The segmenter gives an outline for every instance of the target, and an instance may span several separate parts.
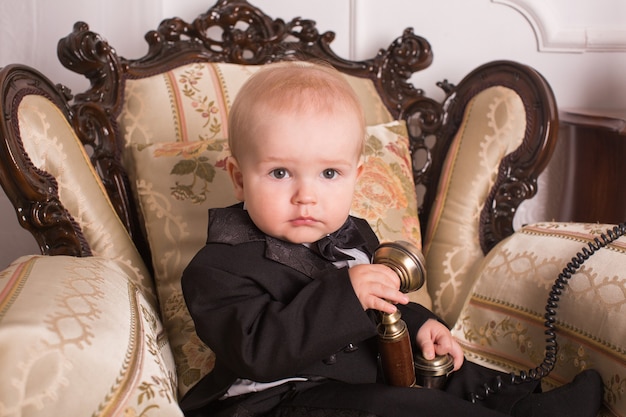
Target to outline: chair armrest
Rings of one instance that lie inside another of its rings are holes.
[[[545,345],[544,325],[548,295],[558,276],[576,254],[612,226],[608,225],[573,223],[542,223],[525,227],[497,245],[486,257],[476,272],[478,278],[454,328],[453,332],[465,349],[467,357],[477,362],[506,371],[532,370],[543,361]],[[626,237],[621,237],[593,255],[568,279],[557,301],[555,328],[558,346],[556,365],[543,384],[557,386],[572,379],[574,375],[586,368],[595,368],[602,374],[605,386],[605,407],[619,415],[626,415],[626,396],[622,396],[626,383]]]
[[[117,261],[98,257],[43,256],[32,255],[19,258],[0,274],[0,366],[3,376],[0,386],[0,406],[11,414],[20,414],[21,407],[28,407],[33,415],[141,415],[148,409],[157,408],[159,415],[182,416],[176,400],[176,376],[170,347],[166,340],[156,311],[129,277],[133,272]]]

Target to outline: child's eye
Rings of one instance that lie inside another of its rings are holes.
[[[288,177],[289,175],[288,171],[286,169],[282,168],[278,168],[276,169],[275,169],[270,172],[270,176],[277,179],[283,179]]]
[[[322,172],[322,176],[326,179],[331,179],[335,178],[338,174],[338,172],[334,169],[328,168],[330,169],[326,169]]]

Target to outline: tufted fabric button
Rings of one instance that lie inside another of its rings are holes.
[[[327,365],[332,365],[336,363],[337,359],[337,358],[336,354],[332,354],[331,356],[325,359],[323,359],[323,363]]]
[[[342,350],[346,353],[351,353],[357,351],[359,348],[353,344],[351,343],[350,343]]]

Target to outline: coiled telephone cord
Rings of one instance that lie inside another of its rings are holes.
[[[518,374],[511,372],[506,381],[499,375],[490,383],[483,384],[479,392],[469,392],[469,400],[473,403],[484,400],[489,396],[500,391],[505,382],[512,384],[537,381],[546,376],[552,371],[556,363],[558,347],[556,336],[556,311],[563,291],[569,280],[578,270],[587,259],[599,250],[626,234],[626,223],[621,223],[605,232],[582,248],[571,260],[558,276],[555,281],[549,294],[546,306],[545,321],[546,348],[544,359],[540,365],[527,371],[522,371]]]

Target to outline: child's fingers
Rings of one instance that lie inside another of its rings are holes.
[[[422,356],[427,360],[431,360],[435,358],[435,345],[429,340],[425,340],[420,346],[422,352]]]
[[[392,314],[397,310],[396,306],[390,303],[385,300],[378,297],[372,296],[369,308],[380,311],[385,313]]]
[[[453,347],[450,353],[454,360],[454,365],[453,370],[455,371],[459,369],[462,365],[464,361],[464,353],[462,348],[459,344],[455,342]]]
[[[391,269],[384,265],[368,264],[366,265],[360,265],[350,268],[349,274],[351,282],[356,294],[364,309],[373,309],[385,312],[390,314],[396,312],[396,307],[392,304],[405,304],[409,301],[407,296],[399,291],[400,279]]]

